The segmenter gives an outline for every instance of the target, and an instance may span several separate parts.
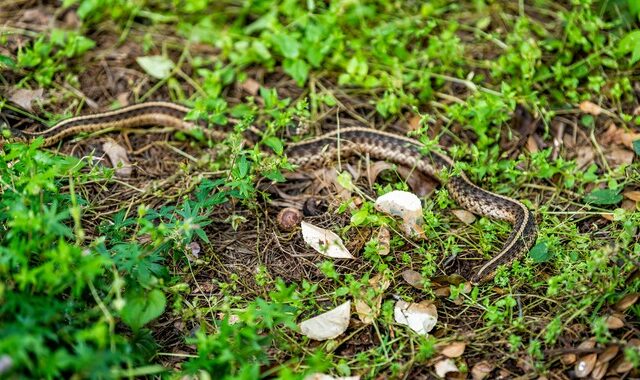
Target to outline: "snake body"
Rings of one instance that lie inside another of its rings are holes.
[[[284,153],[291,163],[304,167],[317,166],[337,158],[357,154],[368,154],[371,158],[389,161],[399,165],[407,166],[441,181],[455,201],[462,207],[476,214],[509,222],[513,228],[500,252],[480,267],[470,279],[475,283],[485,282],[493,278],[499,265],[508,265],[525,255],[536,240],[537,229],[534,217],[527,207],[517,200],[487,191],[473,184],[464,173],[453,175],[442,175],[453,170],[454,163],[449,157],[435,150],[423,154],[424,146],[415,139],[367,128],[351,127],[330,132],[315,138],[287,145]],[[83,133],[153,126],[169,127],[184,131],[201,130],[210,138],[218,140],[223,139],[229,131],[224,128],[216,129],[204,128],[203,122],[184,120],[190,108],[172,102],[147,102],[93,115],[73,117],[59,122],[46,130],[35,132],[12,130],[13,140],[28,141],[41,137],[45,146],[52,146],[70,136]],[[249,128],[248,133],[252,139],[259,140],[259,131]]]

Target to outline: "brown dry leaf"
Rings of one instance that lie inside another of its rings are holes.
[[[434,294],[438,297],[449,297],[451,294],[451,288],[449,287],[438,287],[434,292]]]
[[[482,380],[489,376],[494,369],[496,367],[487,361],[482,361],[477,363],[472,367],[471,371],[472,379],[475,380]]]
[[[466,347],[466,343],[462,342],[454,342],[452,343],[447,345],[441,348],[440,353],[445,356],[449,358],[456,358],[461,356],[464,352]]]
[[[627,131],[622,128],[618,128],[614,123],[611,123],[606,131],[601,135],[599,139],[600,143],[606,146],[609,146],[613,144],[622,145],[632,150],[633,148],[633,141],[640,139],[640,134],[632,131]]]
[[[594,162],[595,154],[591,146],[579,146],[575,151],[575,158],[577,165],[578,169],[583,169],[590,165]]]
[[[612,360],[618,354],[619,350],[619,346],[615,345],[612,345],[607,348],[599,355],[598,360],[600,362],[608,362]]]
[[[380,249],[379,248],[378,254],[384,256],[388,255],[390,251],[390,230],[383,226],[381,226],[377,234],[378,245]]]
[[[596,343],[595,340],[595,338],[590,338],[590,339],[583,341],[578,347],[579,350],[583,350],[590,349],[594,348]]]
[[[635,211],[638,207],[638,202],[633,201],[629,199],[623,199],[622,203],[621,204],[621,208],[628,211]]]
[[[121,177],[126,178],[130,177],[132,173],[132,167],[129,161],[126,149],[114,141],[108,141],[103,144],[102,148],[109,158],[113,168],[115,168],[115,172],[117,176]]]
[[[616,373],[620,374],[628,372],[632,369],[633,369],[633,364],[632,362],[625,359],[624,357],[620,357],[614,364],[612,367]]]
[[[634,152],[624,148],[616,145],[611,145],[605,153],[605,157],[612,168],[616,168],[622,165],[629,165],[633,162],[634,156]]]
[[[389,287],[390,281],[383,277],[382,273],[380,273],[368,280],[370,288],[374,289],[376,295],[371,301],[366,298],[367,289],[362,289],[361,292],[360,297],[354,300],[356,313],[361,321],[366,324],[371,324],[379,314],[384,291]]]
[[[437,375],[441,378],[445,378],[447,374],[451,373],[455,373],[459,372],[459,370],[456,365],[454,361],[451,359],[445,359],[437,362],[434,366],[435,371]]]
[[[408,269],[401,273],[402,278],[410,285],[418,289],[423,289],[424,287],[424,279],[422,275],[418,272],[414,270]]]
[[[529,152],[531,153],[535,153],[539,151],[538,145],[533,135],[530,135],[527,139],[526,147]]]
[[[409,130],[414,131],[420,128],[420,124],[422,117],[419,115],[414,115],[416,116],[412,116],[408,121]]]
[[[560,361],[565,365],[570,365],[576,362],[577,358],[576,354],[571,353],[567,353],[562,355]]]
[[[367,174],[366,174],[370,184],[374,183],[379,175],[384,171],[393,169],[393,165],[385,161],[377,161],[370,165],[367,166]]]
[[[260,88],[260,84],[255,80],[251,78],[247,78],[241,85],[241,88],[251,95],[255,97],[258,93]]]
[[[634,305],[638,300],[640,296],[640,293],[633,293],[625,295],[622,299],[621,299],[614,305],[614,309],[620,312],[624,312],[625,311],[630,307]]]
[[[598,380],[603,379],[605,375],[609,365],[610,364],[606,362],[602,362],[598,361],[595,366],[591,374],[591,379],[592,377],[594,380]]]
[[[627,192],[623,192],[623,196],[631,200],[636,202],[640,202],[640,191],[625,191]]]
[[[603,111],[603,109],[599,106],[589,101],[582,101],[584,102],[580,103],[579,108],[582,112],[590,114],[596,116],[600,115]]]
[[[33,112],[32,103],[37,100],[43,100],[43,88],[33,90],[25,89],[19,89],[13,92],[10,97],[9,100],[27,111]]]
[[[451,211],[459,220],[468,225],[472,224],[476,219],[475,215],[469,211],[460,209],[456,209]]]
[[[320,373],[313,373],[304,377],[304,380],[359,380],[360,376],[337,377],[334,377],[326,374]]]
[[[600,216],[605,219],[610,221],[614,221],[615,220],[614,215],[615,214],[609,213],[601,213]]]
[[[597,354],[593,353],[584,356],[577,361],[575,365],[575,373],[576,377],[580,378],[584,378],[588,376],[594,368],[597,358]]]
[[[607,317],[606,322],[608,329],[613,330],[618,329],[624,327],[624,321],[620,318],[616,316],[612,315],[611,315]]]
[[[119,106],[124,107],[128,105],[129,105],[129,97],[130,93],[128,92],[120,92],[116,97]]]
[[[401,177],[405,179],[409,187],[417,196],[422,197],[426,196],[434,192],[437,185],[436,181],[420,172],[416,171],[414,168],[410,168],[402,166],[398,166],[396,170]]]

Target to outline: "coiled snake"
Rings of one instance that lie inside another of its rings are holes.
[[[443,171],[450,171],[455,163],[448,157],[436,151],[423,152],[424,145],[413,139],[367,128],[351,127],[327,133],[315,138],[286,146],[285,153],[291,163],[305,167],[317,165],[335,159],[338,155],[342,157],[355,154],[366,154],[375,159],[386,160],[399,165],[407,166],[440,180],[457,203],[462,207],[474,213],[494,219],[506,221],[512,224],[513,228],[500,252],[476,270],[471,279],[475,284],[494,278],[498,266],[507,265],[526,254],[536,240],[537,228],[533,214],[519,201],[487,191],[473,184],[464,173],[442,176]],[[213,139],[223,139],[227,133],[223,130],[203,128],[202,123],[184,120],[190,109],[178,104],[167,102],[146,102],[102,113],[66,119],[43,131],[35,132],[28,132],[20,130],[11,130],[12,135],[9,139],[15,141],[28,141],[40,137],[44,140],[44,146],[51,146],[68,137],[83,132],[93,132],[105,130],[119,130],[147,126],[164,126],[186,131],[200,129]],[[249,134],[260,134],[256,129],[250,129]]]

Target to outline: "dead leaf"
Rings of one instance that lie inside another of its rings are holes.
[[[623,165],[629,165],[633,162],[634,156],[634,152],[632,151],[616,145],[611,145],[605,152],[605,157],[612,168],[616,168]]]
[[[389,163],[385,161],[375,161],[372,165],[368,165],[367,170],[367,178],[370,184],[373,184],[381,173],[386,170],[390,170],[393,169],[394,165]]]
[[[583,341],[578,347],[579,350],[585,350],[594,348],[596,343],[595,340],[595,338],[590,338],[590,339]]]
[[[390,251],[390,230],[383,226],[379,229],[377,236],[378,243],[379,249],[378,254],[384,256],[388,255]]]
[[[260,88],[260,84],[255,80],[252,78],[248,78],[241,84],[241,88],[251,95],[255,97],[258,93]]]
[[[623,192],[623,196],[631,200],[636,202],[640,202],[640,191],[625,191],[627,192]]]
[[[438,317],[437,310],[434,304],[429,301],[423,301],[419,303],[409,303],[400,299],[394,306],[394,318],[397,323],[408,326],[413,330],[419,334],[427,335],[436,325]]]
[[[341,238],[331,231],[313,225],[303,221],[301,224],[302,235],[305,242],[319,253],[325,256],[336,258],[340,258],[353,259],[354,257],[345,247]]]
[[[423,222],[422,205],[419,198],[415,195],[409,192],[403,191],[392,191],[377,198],[374,207],[379,211],[389,215],[398,216],[404,221],[402,225],[406,234],[416,237],[424,237],[424,232],[421,226]]]
[[[384,292],[390,285],[390,281],[384,277],[380,272],[368,281],[370,288],[373,289],[376,295],[373,299],[369,300],[367,298],[367,289],[362,289],[360,293],[360,297],[355,299],[355,309],[358,316],[361,321],[366,324],[371,324],[379,314],[381,310],[381,305]]]
[[[302,334],[312,339],[321,341],[336,338],[346,331],[349,325],[351,310],[351,300],[344,303],[329,311],[307,320],[300,323],[299,326]]]
[[[491,374],[495,367],[487,361],[482,361],[477,363],[472,367],[471,371],[472,379],[475,380],[482,380]]]
[[[596,116],[600,115],[603,111],[603,109],[599,106],[589,101],[584,101],[580,103],[579,108],[582,112],[590,114]]]
[[[625,311],[630,307],[634,305],[638,300],[640,296],[640,293],[633,293],[625,295],[622,299],[621,299],[614,305],[614,309],[620,312],[624,312]]]
[[[530,135],[527,139],[526,147],[529,152],[531,153],[535,153],[539,151],[538,145],[534,136],[532,135]]]
[[[618,329],[624,327],[624,321],[620,318],[616,316],[612,315],[611,315],[607,317],[606,322],[608,329],[613,330]]]
[[[451,211],[459,220],[468,225],[472,224],[476,219],[475,215],[469,211],[460,209],[456,209]]]
[[[635,211],[637,208],[638,210],[638,202],[633,201],[629,199],[623,199],[622,203],[621,204],[621,208],[628,211]]]
[[[434,295],[438,297],[449,297],[451,294],[451,288],[449,287],[439,287],[434,291]]]
[[[611,123],[606,131],[600,136],[599,140],[601,144],[605,146],[616,145],[622,145],[629,149],[633,150],[633,141],[640,139],[640,134],[632,131],[627,131],[622,128],[618,128],[615,123]]]
[[[583,378],[588,376],[591,372],[594,369],[597,357],[597,354],[593,353],[584,356],[577,361],[575,365],[575,376],[579,378]]]
[[[414,131],[420,128],[420,123],[422,119],[423,118],[419,115],[414,115],[416,116],[412,116],[408,121],[408,125],[410,130]]]
[[[627,360],[623,356],[616,360],[616,361],[612,367],[616,373],[620,374],[628,372],[632,369],[633,369],[633,364],[631,361]]]
[[[459,369],[457,367],[455,363],[452,359],[445,359],[437,362],[434,366],[435,371],[437,375],[441,378],[445,378],[447,374],[455,372],[459,372]]]
[[[417,171],[413,168],[409,168],[404,166],[398,166],[396,170],[401,177],[404,178],[412,192],[416,194],[417,196],[422,197],[426,196],[434,192],[434,191],[437,186],[437,182],[433,180],[433,178],[427,176],[422,173]]]
[[[326,374],[318,373],[314,373],[304,377],[304,380],[360,380],[360,376],[337,377],[334,377]]]
[[[618,354],[619,350],[619,346],[615,345],[612,345],[608,347],[601,353],[600,354],[598,358],[598,361],[605,362],[611,361]]]
[[[575,158],[578,169],[583,169],[590,165],[594,163],[595,154],[591,146],[581,146],[575,149]]]
[[[104,151],[108,156],[113,168],[115,168],[115,172],[117,176],[121,177],[126,178],[130,177],[132,173],[132,167],[129,161],[126,149],[114,141],[111,140],[104,143],[102,147]]]
[[[13,92],[10,97],[9,100],[29,112],[34,112],[31,104],[35,101],[43,101],[43,88],[39,88],[34,90],[24,89],[19,89]]]
[[[408,269],[401,273],[401,275],[405,282],[406,282],[410,285],[418,289],[423,289],[424,287],[424,279],[422,275],[418,272],[414,270]]]
[[[565,365],[570,365],[576,362],[577,358],[576,354],[570,353],[566,354],[563,354],[561,357],[561,362]]]
[[[603,378],[604,378],[605,375],[609,365],[609,363],[603,362],[598,361],[595,366],[591,374],[591,378],[595,380],[599,380]]]
[[[449,358],[456,358],[462,356],[465,350],[466,346],[467,345],[463,342],[454,342],[447,345],[440,349],[440,353],[445,356]]]

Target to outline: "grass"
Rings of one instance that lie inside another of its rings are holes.
[[[193,107],[191,118],[206,119],[211,127],[235,122],[235,131],[221,143],[206,142],[202,136],[163,131],[81,136],[44,150],[39,143],[4,143],[0,156],[0,376],[10,378],[180,378],[187,374],[199,378],[249,379],[267,377],[298,380],[313,372],[368,378],[432,378],[448,343],[464,342],[464,353],[452,359],[464,375],[489,365],[492,377],[576,375],[577,362],[616,346],[620,351],[611,361],[598,364],[607,371],[634,378],[640,371],[639,304],[622,305],[640,291],[639,192],[640,170],[639,112],[640,8],[635,0],[550,2],[362,2],[182,1],[71,0],[62,2],[0,2],[1,119],[12,124],[18,90],[43,90],[44,96],[26,95],[26,102],[42,119],[55,121],[68,116],[153,99],[173,100]],[[450,212],[457,207],[443,188],[424,199],[425,241],[412,241],[401,233],[397,222],[376,212],[370,200],[393,189],[411,188],[394,169],[383,173],[374,185],[365,178],[349,178],[364,160],[340,162],[337,184],[357,188],[342,198],[322,181],[292,176],[294,169],[282,154],[284,144],[340,127],[358,125],[411,135],[430,146],[441,144],[477,185],[521,200],[534,211],[540,228],[538,242],[526,258],[500,270],[492,283],[472,287],[454,274],[468,275],[469,266],[499,250],[510,226],[482,218],[467,226]],[[357,257],[354,261],[321,259],[303,244],[299,230],[290,233],[279,230],[275,218],[282,206],[300,206],[308,196],[323,200],[331,211],[306,219],[340,234]],[[391,282],[373,324],[363,324],[353,315],[349,329],[340,337],[320,343],[300,335],[296,324],[355,297],[374,301],[378,295],[369,282],[377,275]],[[421,336],[393,321],[394,301],[434,300],[439,322],[429,336]],[[100,159],[107,138],[127,147],[136,175],[124,180]],[[265,131],[256,149],[244,146],[242,132],[252,124]],[[381,257],[378,231],[382,227],[391,229],[391,254]],[[421,290],[409,285],[400,274],[409,268],[422,274]]]

